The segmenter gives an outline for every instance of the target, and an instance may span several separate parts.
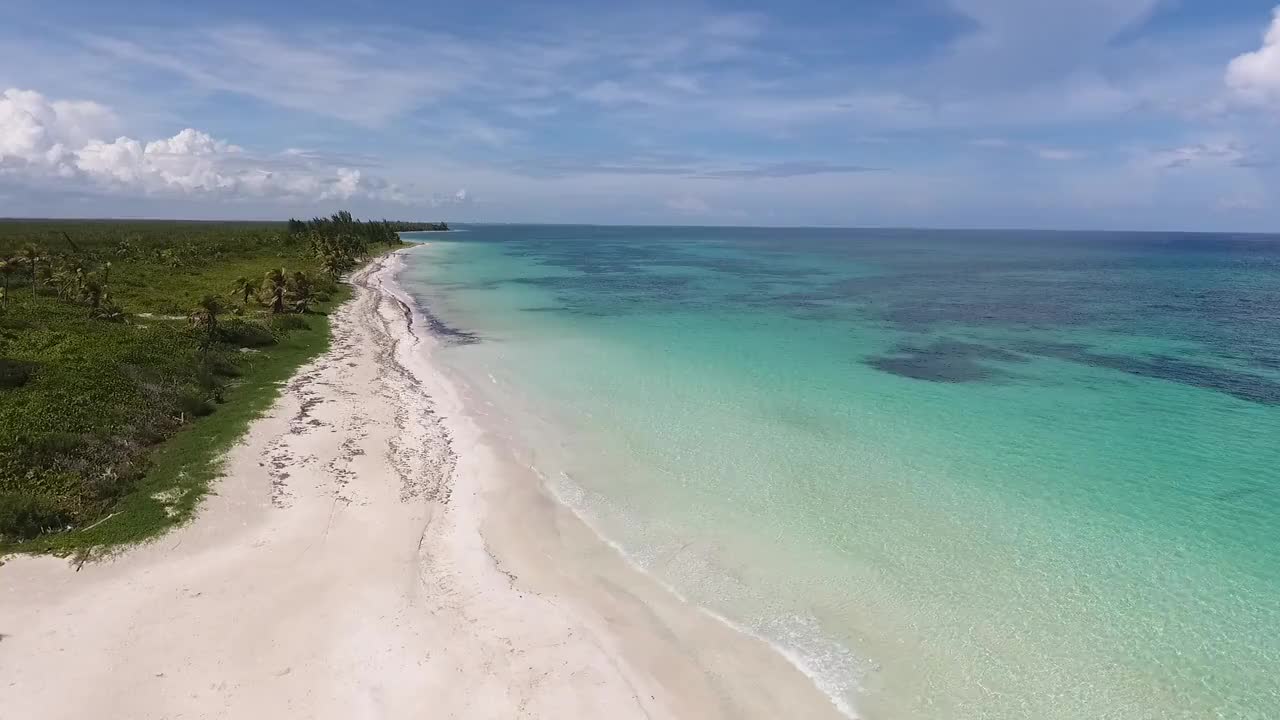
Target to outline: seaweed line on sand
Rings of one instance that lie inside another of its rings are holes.
[[[456,460],[448,431],[420,381],[396,356],[400,343],[407,341],[416,346],[420,340],[412,330],[413,310],[384,288],[377,276],[386,271],[385,261],[380,260],[366,272],[352,278],[353,283],[367,291],[367,302],[362,302],[357,310],[373,320],[366,325],[374,330],[375,357],[379,365],[380,393],[395,409],[395,425],[398,431],[388,444],[388,460],[402,481],[401,501],[421,498],[447,504],[451,493],[451,479]],[[394,315],[404,317],[407,325],[403,331],[394,331],[381,311],[385,307],[392,309]]]

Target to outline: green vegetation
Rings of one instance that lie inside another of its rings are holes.
[[[75,221],[0,221],[0,489],[0,551],[71,552],[144,539],[188,518],[217,472],[219,456],[270,403],[293,370],[328,347],[328,311],[350,293],[338,278],[371,255],[401,244],[393,224],[358,222],[345,212],[329,218],[290,224]]]
[[[374,224],[384,226],[395,232],[446,231],[450,229],[446,222],[422,222],[384,221]],[[330,222],[338,216],[330,219],[315,218],[310,223],[294,219],[289,220],[289,227],[291,232],[298,232],[304,230],[309,224]]]

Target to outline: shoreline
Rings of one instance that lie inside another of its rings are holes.
[[[820,678],[807,669],[804,659],[731,619],[686,599],[680,591],[650,574],[568,502],[559,497],[543,476],[515,455],[467,412],[466,402],[457,395],[462,384],[445,369],[428,363],[424,373],[443,379],[454,402],[451,422],[464,424],[466,437],[480,435],[485,452],[493,454],[491,469],[484,475],[494,485],[492,492],[500,498],[515,490],[531,493],[530,506],[549,506],[546,524],[562,534],[571,526],[575,535],[570,543],[559,549],[568,553],[561,561],[574,564],[580,554],[589,559],[574,569],[597,573],[602,580],[620,587],[669,612],[692,613],[698,617],[679,620],[693,625],[708,623],[715,629],[702,639],[711,646],[705,649],[688,647],[679,650],[686,654],[701,655],[702,668],[730,674],[742,672],[732,667],[715,668],[711,655],[733,645],[737,652],[764,653],[750,661],[768,667],[767,678],[779,681],[787,693],[799,696],[769,713],[760,713],[760,707],[737,707],[728,717],[778,717],[804,707],[805,717],[863,718],[840,697],[825,689]],[[445,324],[428,309],[420,307],[394,280],[402,268],[396,267],[383,282],[383,289],[393,295],[401,306],[414,313],[414,333],[428,335],[433,342],[477,342],[481,340],[472,333]],[[745,684],[737,690],[745,696],[769,692],[770,687],[748,689]],[[594,598],[597,605],[587,613],[609,604],[605,598]],[[388,262],[402,264],[400,252],[388,257]],[[507,525],[499,523],[491,531],[500,534]],[[515,548],[524,548],[529,538],[521,538]],[[529,507],[517,507],[517,515],[528,512]],[[754,702],[768,704],[763,696]],[[575,594],[583,593],[584,588],[577,588]],[[727,630],[730,638],[719,635]]]
[[[279,399],[227,456],[226,472],[191,523],[148,544],[76,570],[64,560],[47,557],[13,557],[0,570],[0,702],[17,716],[162,718],[182,714],[223,717],[406,717],[429,709],[444,717],[842,717],[811,681],[770,646],[683,601],[633,566],[540,485],[514,473],[497,445],[468,416],[459,390],[428,360],[434,339],[394,284],[399,252],[375,260],[352,277],[356,296],[333,313],[332,349],[291,377]]]

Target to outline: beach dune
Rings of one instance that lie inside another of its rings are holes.
[[[290,380],[281,397],[226,459],[225,473],[192,523],[154,542],[79,568],[57,557],[15,557],[0,568],[0,716],[7,718],[578,718],[822,718],[840,715],[805,676],[766,644],[681,601],[628,563],[537,484],[505,471],[500,449],[471,422],[456,388],[430,365],[433,338],[415,330],[416,315],[393,285],[399,258],[392,254],[355,275],[356,296],[335,312],[333,348]]]

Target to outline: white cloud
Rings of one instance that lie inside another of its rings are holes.
[[[766,23],[763,17],[756,15],[744,13],[728,14],[712,17],[706,21],[703,30],[706,35],[715,38],[725,38],[739,40],[750,40],[758,36],[764,31]]]
[[[1271,23],[1265,34],[1262,47],[1258,50],[1240,55],[1231,61],[1228,66],[1225,79],[1228,86],[1237,97],[1246,102],[1258,104],[1280,104],[1280,6],[1274,10]]]
[[[437,194],[432,197],[430,204],[434,207],[453,205],[467,205],[475,202],[466,188],[461,188],[451,194]]]
[[[662,10],[605,11],[521,27],[518,33],[488,33],[477,36],[372,25],[336,28],[305,23],[286,32],[259,25],[169,28],[162,32],[118,30],[75,36],[84,55],[122,81],[110,89],[147,88],[160,76],[203,94],[232,93],[278,107],[309,112],[378,129],[410,117],[438,138],[453,138],[455,108],[469,107],[488,124],[456,138],[484,146],[505,147],[525,138],[505,125],[559,116],[564,123],[598,124],[633,139],[638,129],[662,135],[661,127],[746,132],[776,137],[818,126],[848,126],[864,131],[961,127],[999,133],[999,128],[1119,116],[1141,110],[1158,112],[1187,102],[1185,95],[1196,95],[1184,65],[1190,61],[1180,41],[1175,56],[1146,58],[1139,49],[1110,49],[1111,40],[1148,18],[1159,0],[949,0],[972,25],[939,51],[891,67],[838,57],[816,64],[802,51],[784,51],[787,42],[805,38],[798,30],[758,15]],[[1221,88],[1221,54],[1206,72],[1208,84]],[[817,30],[819,39],[833,38],[851,28],[832,27]],[[0,48],[0,65],[14,61]],[[462,154],[443,145],[441,153]]]
[[[508,114],[526,120],[536,120],[553,116],[559,113],[560,109],[553,105],[534,103],[511,103],[501,107]]]
[[[669,209],[684,215],[708,215],[712,210],[710,204],[701,198],[693,195],[686,194],[679,196],[670,198],[665,202],[665,206]]]
[[[518,36],[499,33],[479,39],[434,31],[412,32],[373,26],[358,28],[305,26],[285,32],[248,24],[208,28],[172,29],[163,33],[120,32],[80,34],[76,37],[100,65],[120,68],[124,75],[137,70],[150,82],[156,70],[206,93],[227,92],[247,96],[275,106],[321,114],[365,126],[381,127],[422,107],[439,108],[445,98],[482,99],[519,117],[544,117],[563,111],[557,102],[575,98],[607,106],[668,103],[675,97],[703,92],[697,70],[706,64],[744,58],[763,29],[763,18],[749,14],[655,13],[638,10],[520,29]]]
[[[1280,157],[1266,137],[1269,127],[1235,125],[1245,116],[1226,113],[1224,63],[1244,50],[1258,47],[1256,28],[1212,25],[1174,31],[1164,23],[1136,32],[1165,0],[930,0],[958,11],[955,33],[886,59],[861,50],[843,23],[815,27],[749,15],[712,16],[703,10],[659,9],[532,15],[518,26],[471,34],[380,23],[373,15],[352,29],[303,20],[296,27],[120,24],[59,32],[0,43],[0,85],[40,86],[52,97],[90,97],[129,112],[131,141],[86,103],[81,112],[63,102],[68,128],[91,127],[76,136],[52,120],[0,121],[0,172],[47,177],[48,197],[86,185],[151,194],[206,196],[406,197],[375,173],[424,179],[418,202],[471,217],[556,220],[645,221],[701,213],[699,220],[726,221],[735,206],[765,220],[757,206],[778,197],[776,211],[790,222],[983,223],[1018,216],[1018,208],[1061,206],[1068,223],[1078,221],[1077,207],[1167,204],[1198,223],[1218,198],[1236,196],[1218,177],[1271,180],[1275,171],[1230,156],[1230,148],[1192,147],[1213,130],[1255,156]],[[255,155],[202,133],[149,143],[189,124],[210,131],[212,119],[243,112],[262,113],[253,142],[274,134],[279,147],[312,144],[327,150]],[[816,146],[837,166],[865,163],[894,169],[868,176],[819,177],[784,160],[814,156]],[[1076,205],[1052,189],[1065,174],[1093,193]],[[1222,113],[1190,117],[1208,98],[1222,98]],[[383,154],[382,160],[328,151],[361,147]],[[730,155],[707,158],[706,137]],[[874,48],[890,25],[864,33]],[[886,147],[850,150],[873,137]],[[761,148],[767,158],[742,156],[743,148]],[[1276,52],[1270,39],[1263,49],[1242,58]],[[79,180],[57,185],[58,172]],[[453,189],[473,189],[482,203]],[[1092,182],[1109,171],[1115,181]]]
[[[8,89],[0,97],[0,176],[14,177],[24,184],[41,185],[76,180],[93,189],[127,193],[200,195],[228,198],[294,198],[314,200],[344,200],[359,196],[404,202],[404,192],[384,180],[365,176],[360,170],[326,165],[292,150],[273,157],[254,156],[243,148],[188,127],[171,137],[146,142],[123,136],[108,141],[96,138],[99,132],[115,124],[113,112],[95,103],[50,100],[36,91]]]
[[[1140,164],[1159,170],[1169,170],[1194,167],[1203,168],[1220,168],[1245,167],[1256,162],[1248,148],[1233,140],[1214,140],[1153,151],[1147,155]]]
[[[465,121],[459,132],[454,136],[457,140],[470,141],[494,148],[502,148],[508,145],[518,134],[514,131],[476,120]]]
[[[1042,159],[1052,161],[1068,161],[1077,159],[1081,157],[1081,153],[1078,151],[1060,148],[1044,147],[1035,149],[1036,155]]]
[[[976,82],[990,81],[1015,85],[1043,85],[1046,79],[1063,76],[1088,63],[1117,35],[1142,23],[1159,6],[1159,0],[971,0],[951,0],[951,6],[974,23],[976,28],[958,38],[937,69],[945,82],[950,82],[957,72]]]
[[[704,90],[701,81],[696,77],[687,74],[679,73],[664,76],[660,78],[660,83],[667,88],[680,92],[690,94],[701,94]]]
[[[182,78],[202,90],[236,92],[279,106],[320,113],[362,125],[375,126],[412,108],[458,88],[461,76],[454,66],[465,65],[465,51],[447,38],[424,38],[436,63],[428,70],[400,59],[427,51],[410,45],[388,49],[367,47],[347,36],[316,32],[289,37],[256,27],[231,27],[193,33],[173,32],[141,42],[109,36],[90,36],[84,40],[88,46],[108,58],[162,70]]]
[[[997,151],[1016,151],[1029,153],[1042,160],[1060,162],[1076,160],[1085,156],[1084,152],[1080,150],[1067,148],[1037,145],[1011,141],[1005,138],[993,137],[970,140],[968,144],[973,147]]]
[[[657,106],[667,105],[673,103],[673,98],[664,93],[645,88],[626,86],[616,81],[609,80],[596,83],[584,89],[577,93],[577,97],[605,106],[644,105]]]
[[[7,89],[0,97],[0,172],[11,171],[15,168],[28,167],[40,168],[56,175],[66,175],[74,171],[74,149],[96,134],[113,126],[115,122],[113,114],[106,107],[90,102],[47,101],[40,93],[16,89]]]
[[[1260,193],[1247,193],[1239,195],[1224,197],[1219,200],[1216,206],[1218,210],[1226,212],[1257,212],[1267,208],[1267,203]]]

